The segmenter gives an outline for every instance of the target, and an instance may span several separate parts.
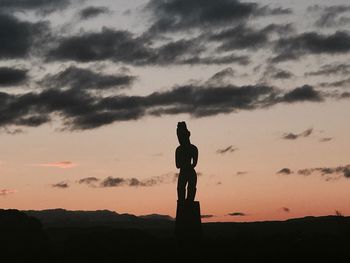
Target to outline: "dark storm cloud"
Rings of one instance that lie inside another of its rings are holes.
[[[149,58],[152,54],[150,50],[145,47],[143,40],[135,38],[133,36],[129,31],[116,31],[112,29],[103,28],[101,32],[86,33],[74,36],[64,38],[58,41],[58,47],[50,51],[48,55],[50,59],[65,60],[73,60],[81,62],[85,62],[111,59],[109,60],[131,63],[140,63],[144,60]]]
[[[54,89],[50,90],[46,90],[39,93],[31,92],[17,95],[4,93],[0,93],[0,126],[12,125],[37,126],[44,123],[49,121],[48,115],[52,113],[59,112],[63,119],[83,114],[92,113],[94,110],[93,104],[96,99],[86,94],[75,90],[61,91]]]
[[[322,167],[314,168],[302,169],[298,170],[298,174],[302,175],[307,176],[314,174],[317,174],[323,176],[327,181],[339,179],[343,177],[346,178],[350,178],[350,165],[344,165],[346,166],[330,167]]]
[[[332,64],[328,64],[321,66],[319,70],[305,73],[305,76],[318,76],[341,75],[349,75],[350,73],[350,64],[334,63]]]
[[[216,152],[216,153],[221,154],[230,153],[234,152],[238,150],[239,149],[231,145],[223,149],[218,149]]]
[[[94,6],[90,6],[85,8],[80,11],[79,12],[79,18],[82,20],[90,19],[98,16],[103,14],[107,14],[111,12],[110,11],[107,7]]]
[[[95,72],[89,69],[87,69],[71,66],[64,70],[54,75],[50,74],[46,75],[43,80],[39,82],[43,87],[60,88],[88,89],[97,89],[101,90],[106,89],[113,89],[111,88],[120,89],[127,88],[131,86],[136,78],[136,77],[128,75],[121,74],[107,75],[99,72]]]
[[[295,140],[302,137],[308,137],[313,133],[313,129],[311,128],[312,129],[308,129],[303,132],[299,133],[300,134],[289,133],[285,133],[282,137],[282,139],[291,140]]]
[[[14,86],[22,84],[26,81],[28,77],[27,74],[27,70],[23,69],[12,68],[8,67],[0,67],[0,87],[3,86]]]
[[[320,92],[308,87],[297,88],[287,92],[274,87],[263,85],[254,85],[240,86],[228,85],[195,84],[189,85],[177,86],[169,90],[155,92],[145,96],[136,96],[122,95],[104,96],[89,93],[83,90],[75,89],[69,89],[65,90],[53,88],[37,92],[30,92],[22,94],[11,94],[0,92],[0,126],[4,127],[12,125],[35,126],[49,122],[53,116],[59,117],[63,122],[63,128],[67,130],[77,130],[92,129],[116,122],[136,120],[149,115],[153,116],[174,115],[185,113],[197,118],[225,114],[242,110],[252,110],[266,108],[281,103],[292,103],[310,101],[310,102],[319,101],[323,98]]]
[[[318,102],[323,101],[323,98],[321,93],[313,88],[312,86],[308,85],[304,85],[304,86],[296,88],[295,89],[288,92],[284,95],[282,99],[284,102],[291,103],[298,101],[300,102],[303,101],[311,101]]]
[[[331,27],[342,26],[350,23],[350,17],[348,16],[343,16],[339,17],[340,15],[350,11],[350,7],[349,5],[345,5],[327,6],[313,5],[315,6],[310,6],[307,10],[310,12],[315,12],[319,13],[319,17],[314,24],[318,27]]]
[[[274,73],[271,77],[275,79],[289,79],[293,77],[294,76],[293,73],[292,73],[288,71],[282,70],[278,70],[278,71]]]
[[[33,10],[39,13],[45,14],[64,9],[68,7],[71,1],[69,0],[0,0],[0,4],[1,10],[7,11],[20,11]]]
[[[136,37],[131,33],[127,31],[118,31],[108,28],[104,28],[99,32],[95,32],[83,33],[75,36],[65,37],[57,40],[56,47],[54,47],[48,52],[47,57],[48,61],[63,60],[68,60],[80,62],[87,62],[107,60],[140,66],[145,65],[159,65],[208,64],[224,64],[235,63],[246,66],[249,62],[249,57],[245,55],[234,55],[236,54],[220,55],[216,54],[209,56],[202,55],[206,49],[201,39],[197,38],[172,41],[156,47],[152,47],[153,42],[141,37]]]
[[[56,47],[49,51],[48,56],[48,60],[72,60],[80,62],[87,62],[105,60],[110,60],[115,62],[119,62],[136,65],[149,65],[186,64],[205,63],[205,61],[198,56],[204,50],[198,39],[183,39],[167,43],[155,48],[151,46],[151,42],[144,38],[136,37],[131,33],[127,31],[117,31],[113,29],[104,28],[99,32],[85,33],[75,36],[68,37],[60,39]]]
[[[48,29],[47,23],[43,22],[34,23],[22,21],[12,16],[0,13],[0,59],[6,59],[23,58],[28,55],[30,50],[33,45]]]
[[[37,115],[26,117],[22,117],[17,119],[14,123],[15,125],[22,126],[33,127],[37,127],[43,124],[50,122],[51,120],[50,116],[43,114],[39,114],[41,115]]]
[[[276,173],[279,174],[283,174],[288,175],[293,173],[294,172],[290,169],[288,168],[284,168],[282,169]]]
[[[58,182],[60,183],[53,184],[52,187],[57,188],[64,189],[69,188],[69,184],[66,182]]]
[[[301,57],[305,55],[314,54],[330,54],[328,55],[345,54],[350,51],[350,36],[348,31],[338,31],[332,34],[326,35],[316,32],[309,32],[285,38],[282,38],[278,40],[274,48],[274,49],[277,54],[272,60],[274,62],[280,62],[282,61],[299,59]]]
[[[237,217],[243,216],[247,216],[247,214],[240,212],[235,212],[227,214],[230,216]]]
[[[128,31],[122,31],[109,28],[104,28],[99,32],[86,32],[71,36],[57,37],[48,52],[47,57],[49,61],[60,60],[71,60],[79,62],[86,62],[107,60],[135,65],[161,65],[204,64],[220,64],[237,63],[241,65],[247,65],[249,62],[249,57],[245,55],[225,54],[223,55],[219,53],[208,56],[203,54],[207,49],[207,44],[214,41],[219,43],[219,51],[225,51],[250,48],[255,49],[265,46],[270,40],[270,35],[275,34],[289,35],[294,30],[291,24],[280,25],[278,24],[271,24],[260,29],[256,29],[249,27],[244,23],[240,23],[236,27],[215,33],[203,33],[198,38],[171,40],[160,46],[154,46],[151,35],[144,34],[140,37],[136,36]],[[231,13],[238,12],[233,17],[242,15],[241,10],[247,8],[252,10],[248,11],[248,15],[267,15],[269,9],[271,14],[284,13],[282,9],[274,9],[274,12],[267,7],[258,7],[258,5],[253,3],[242,3],[234,0],[206,1],[192,0],[184,2],[181,0],[174,0],[170,5],[183,5],[184,9],[195,10],[207,16],[207,12],[212,13],[211,7],[218,8],[224,11],[221,6],[238,7],[232,10],[227,15],[231,17]],[[163,10],[163,5],[167,6],[170,2],[158,1],[151,1],[148,6],[155,6]],[[214,17],[214,23],[222,18],[221,14],[220,16]],[[102,10],[86,9],[94,13]],[[176,12],[182,13],[182,9]],[[193,13],[189,16],[193,19]],[[169,10],[166,6],[164,10]]]
[[[208,39],[211,41],[215,41],[220,43],[218,50],[221,51],[227,51],[239,49],[253,49],[253,50],[265,47],[270,43],[270,35],[275,34],[286,36],[295,31],[291,24],[281,25],[275,24],[271,24],[261,29],[257,29],[250,27],[245,24],[241,24],[233,28],[226,29],[216,33],[209,34]]]
[[[256,3],[241,2],[237,0],[218,0],[214,1],[200,0],[172,0],[168,1],[162,0],[150,0],[146,8],[152,14],[154,22],[150,29],[150,32],[166,32],[187,30],[193,28],[201,28],[203,29],[221,26],[228,26],[242,21],[254,16],[262,16],[273,15],[290,14],[292,10],[280,8],[272,9],[267,6],[261,6]]]

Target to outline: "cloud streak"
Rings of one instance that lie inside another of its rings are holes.
[[[311,128],[309,129],[308,129],[298,134],[293,133],[289,132],[291,133],[285,133],[282,137],[282,139],[289,140],[296,140],[300,138],[304,138],[308,137],[313,133],[313,129]]]
[[[232,153],[238,150],[239,149],[235,147],[231,145],[227,147],[222,149],[218,149],[216,152],[216,153],[221,154]]]
[[[215,215],[205,214],[207,215],[201,215],[202,220],[203,219],[207,219],[215,217]]]
[[[50,74],[47,75],[39,82],[41,86],[45,87],[56,88],[68,88],[86,90],[106,90],[113,89],[115,90],[128,88],[132,85],[136,78],[137,77],[123,74],[117,74],[109,75],[98,72],[95,72],[89,69],[81,68],[75,66],[71,66],[54,75]]]
[[[174,181],[174,174],[163,174],[165,175],[151,177],[151,178],[142,179],[134,178],[130,178],[114,177],[110,176],[103,179],[101,179],[94,177],[88,177],[80,179],[77,183],[87,185],[91,187],[98,187],[102,188],[117,187],[125,186],[132,187],[150,187],[155,186],[160,184],[173,183]]]
[[[85,20],[94,18],[101,15],[110,13],[110,11],[107,7],[97,6],[90,6],[83,9],[79,12],[79,17],[81,20]]]
[[[311,168],[299,169],[296,173],[296,174],[306,176],[314,175],[318,175],[322,177],[327,181],[338,180],[342,178],[350,178],[350,165],[344,165],[346,166],[330,167],[323,167]],[[292,173],[294,172],[286,167],[285,169],[283,169],[279,172],[278,173],[287,175]]]
[[[293,36],[279,39],[276,44],[274,50],[278,54],[271,60],[274,62],[280,62],[288,60],[295,60],[300,58],[306,55],[312,55],[329,54],[327,55],[345,54],[350,51],[350,36],[348,31],[336,31],[335,33],[326,35],[321,33],[315,32],[308,32]]]
[[[293,173],[294,172],[290,169],[288,168],[285,168],[281,169],[281,170],[277,172],[277,174],[281,174],[288,175]]]
[[[350,6],[348,5],[341,5],[327,6],[313,5],[315,6],[310,6],[307,10],[310,12],[319,13],[319,18],[315,21],[315,26],[323,28],[326,27],[332,27],[343,26],[350,23],[350,17],[344,16],[338,17],[342,14],[346,13],[350,11]]]
[[[237,217],[242,217],[247,216],[247,214],[240,212],[232,212],[234,213],[229,213],[228,216]]]
[[[63,182],[59,182],[55,184],[52,184],[53,189],[54,188],[65,189],[69,188],[69,186],[68,182],[62,181]]]
[[[327,181],[339,179],[343,177],[344,178],[350,178],[350,165],[344,165],[346,166],[330,167],[324,167],[312,168],[302,169],[298,170],[297,174],[307,176],[315,174],[320,175],[326,178]]]
[[[17,193],[19,191],[12,189],[0,189],[0,196],[5,196]]]
[[[77,164],[70,161],[63,161],[59,162],[45,163],[39,164],[35,164],[35,166],[44,167],[49,167],[65,169],[72,168],[77,166]]]
[[[97,187],[97,185],[96,185],[100,180],[99,178],[93,177],[85,177],[87,178],[83,178],[79,180],[78,181],[79,184],[85,184],[91,187]]]

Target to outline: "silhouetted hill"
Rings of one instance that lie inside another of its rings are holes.
[[[159,220],[174,221],[174,218],[170,217],[172,216],[166,215],[155,214],[152,214],[148,215],[143,215],[138,217],[140,218],[150,220],[161,221]]]
[[[32,217],[28,216],[24,213],[17,210],[0,210],[0,251],[1,261],[6,262],[47,262],[50,248],[47,236],[43,230],[40,221]]]
[[[250,235],[264,236],[277,235],[286,235],[294,233],[306,233],[311,234],[315,233],[332,234],[339,234],[344,228],[348,228],[350,223],[350,217],[334,216],[327,216],[317,217],[307,216],[309,217],[290,219],[283,221],[272,221],[229,223],[208,223],[204,224],[206,235],[214,237],[227,237],[243,235],[243,236]]]
[[[160,215],[156,214],[140,216],[139,217],[131,214],[119,214],[119,213],[107,210],[87,211],[71,211],[63,209],[48,209],[50,210],[33,211],[35,210],[22,211],[25,213],[40,220],[45,227],[76,227],[74,226],[83,227],[101,226],[120,227],[141,227],[150,226],[158,227],[170,223],[174,220],[169,215]]]
[[[21,212],[14,210],[0,210],[0,227],[1,255],[11,256],[19,261],[13,260],[7,262],[26,262],[35,257],[35,262],[168,262],[277,262],[281,263],[296,262],[349,262],[350,217],[337,216],[315,217],[308,217],[283,221],[235,223],[203,223],[203,238],[199,240],[178,241],[174,235],[174,222],[170,218],[157,215],[153,215],[138,217],[131,215],[121,215],[117,213],[104,210],[100,211],[68,211],[55,209],[46,211],[27,211],[28,214],[36,214],[51,223],[43,230],[39,221]],[[69,223],[63,223],[67,218]],[[49,260],[42,260],[49,256]],[[83,222],[79,227],[78,222]]]

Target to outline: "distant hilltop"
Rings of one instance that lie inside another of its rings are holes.
[[[84,211],[80,210],[74,211],[57,208],[58,209],[38,210],[27,210],[21,211],[30,216],[34,217],[40,220],[45,227],[79,226],[80,227],[96,226],[97,225],[102,226],[106,226],[131,227],[134,225],[143,225],[147,226],[155,223],[159,224],[163,224],[172,223],[174,219],[171,216],[167,215],[154,214],[138,216],[131,214],[126,213],[120,214],[116,212],[108,210]]]

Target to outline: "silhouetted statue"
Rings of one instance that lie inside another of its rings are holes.
[[[177,187],[178,199],[176,215],[176,223],[175,232],[179,241],[192,243],[191,242],[195,239],[201,238],[201,233],[202,231],[201,226],[200,203],[194,201],[196,193],[197,174],[194,168],[196,167],[198,159],[198,150],[196,146],[190,143],[190,133],[188,130],[185,122],[178,122],[177,129],[177,135],[180,145],[177,147],[175,156],[176,162],[176,167],[180,169]],[[186,184],[187,186],[187,198],[186,195]]]
[[[180,169],[178,180],[177,190],[178,196],[178,201],[182,202],[186,200],[194,202],[196,191],[197,178],[197,174],[194,168],[196,167],[198,159],[198,150],[196,146],[190,143],[190,133],[188,130],[185,122],[178,122],[177,129],[177,134],[178,140],[180,144],[176,150],[176,167]],[[186,196],[186,184],[187,186],[187,199]]]

